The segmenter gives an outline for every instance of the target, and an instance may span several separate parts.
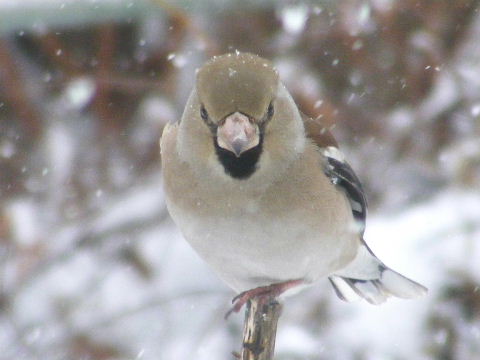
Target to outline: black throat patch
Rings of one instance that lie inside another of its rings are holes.
[[[259,144],[253,148],[246,151],[239,156],[241,157],[236,157],[234,153],[220,147],[217,142],[215,137],[214,143],[217,156],[223,166],[226,173],[236,179],[246,179],[252,175],[257,168],[257,164],[262,151],[263,135],[260,135]]]

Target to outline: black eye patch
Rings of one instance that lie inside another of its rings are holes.
[[[213,135],[216,135],[217,127],[217,125],[210,119],[207,111],[203,105],[201,105],[200,111],[200,115],[205,124],[207,125]]]
[[[208,120],[208,113],[203,105],[202,104],[200,111],[201,118],[206,121]]]
[[[273,103],[270,103],[267,110],[267,118],[270,119],[274,114],[274,108]]]

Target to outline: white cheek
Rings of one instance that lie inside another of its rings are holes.
[[[287,104],[289,111],[291,117],[292,115],[292,122],[293,132],[289,132],[289,136],[292,138],[293,142],[292,146],[296,153],[300,153],[305,149],[306,143],[305,131],[301,117],[296,104],[288,91],[282,83],[279,88],[278,97]],[[291,133],[296,134],[296,136],[291,137]]]
[[[295,142],[294,144],[294,148],[295,152],[299,153],[304,151],[305,147],[306,141],[304,136],[300,136],[302,137],[297,137]]]

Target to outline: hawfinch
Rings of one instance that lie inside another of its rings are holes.
[[[253,54],[239,52],[215,57],[197,71],[195,84],[179,122],[165,127],[161,140],[162,167],[167,206],[172,218],[193,248],[238,295],[232,310],[237,311],[252,297],[275,298],[288,290],[312,284],[327,276],[339,298],[348,301],[362,298],[373,304],[382,303],[388,297],[412,298],[425,293],[426,288],[389,268],[373,254],[363,239],[367,209],[367,202],[360,181],[339,150],[333,136],[319,124],[302,113],[281,81],[272,63]]]

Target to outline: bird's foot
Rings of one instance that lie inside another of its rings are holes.
[[[239,312],[244,305],[250,300],[254,298],[258,298],[261,304],[266,304],[276,299],[280,295],[286,291],[296,286],[301,285],[304,281],[300,279],[296,279],[283,282],[255,288],[250,290],[245,291],[236,296],[232,300],[233,306],[225,315],[225,320],[234,312]]]

